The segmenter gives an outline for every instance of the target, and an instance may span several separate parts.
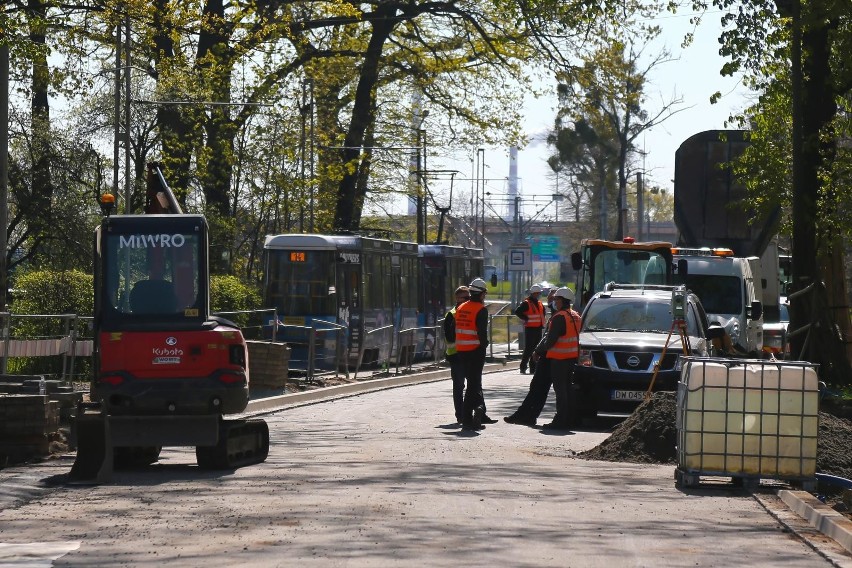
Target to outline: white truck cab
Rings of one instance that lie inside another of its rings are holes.
[[[763,346],[763,325],[761,276],[753,273],[752,267],[760,264],[757,257],[734,257],[732,249],[689,248],[673,247],[675,266],[682,266],[680,260],[686,261],[686,277],[677,278],[699,297],[706,312],[710,324],[717,323],[724,328],[736,350],[755,358],[761,354]]]

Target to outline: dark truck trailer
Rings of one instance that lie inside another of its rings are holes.
[[[749,205],[747,187],[736,178],[730,163],[741,156],[749,146],[749,132],[745,130],[709,130],[692,135],[680,145],[675,156],[674,201],[674,219],[678,232],[678,247],[682,248],[711,250],[730,249],[732,257],[749,259],[755,287],[761,304],[760,312],[768,322],[777,322],[780,315],[778,248],[773,241],[778,229],[781,211],[780,204],[759,214]],[[692,282],[709,274],[699,275],[699,271],[690,271],[689,277]],[[703,260],[691,254],[691,259],[701,265]],[[749,342],[748,351],[754,351],[754,342]],[[690,259],[688,255],[679,257],[688,263]],[[679,282],[688,283],[687,279],[680,277]],[[762,340],[756,343],[759,351]],[[745,327],[744,317],[740,327]]]
[[[677,244],[682,247],[698,248],[703,247],[732,249],[737,257],[761,256],[776,233],[780,218],[780,204],[767,213],[757,216],[747,203],[747,190],[743,184],[739,183],[728,164],[743,153],[749,144],[747,130],[709,130],[691,136],[680,145],[675,156],[674,205],[674,219],[679,235]]]

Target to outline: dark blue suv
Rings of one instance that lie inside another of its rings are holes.
[[[628,415],[642,402],[654,375],[655,365],[659,364],[659,370],[654,381],[653,391],[676,391],[683,355],[708,356],[712,350],[710,336],[722,335],[719,327],[709,328],[706,314],[697,296],[685,289],[668,286],[609,285],[605,290],[594,295],[583,311],[583,322],[580,334],[580,353],[574,379],[578,406],[585,419],[599,415],[624,417]],[[680,326],[674,323],[673,308],[683,323],[683,334]]]

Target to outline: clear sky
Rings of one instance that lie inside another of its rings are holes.
[[[647,132],[639,142],[647,152],[645,163],[646,187],[652,184],[671,190],[673,184],[675,151],[684,140],[701,131],[726,128],[725,122],[731,114],[746,107],[748,92],[735,78],[724,78],[718,73],[725,61],[718,53],[721,12],[715,11],[706,13],[699,28],[695,30],[695,41],[685,49],[681,48],[682,39],[692,28],[689,12],[655,20],[664,29],[657,46],[646,48],[646,55],[656,55],[664,45],[674,59],[655,68],[646,90],[648,94],[647,110],[652,115],[665,103],[677,97],[683,100],[678,113]],[[534,141],[518,152],[519,193],[525,201],[523,213],[530,217],[545,204],[555,189],[546,161],[551,152],[543,138],[553,125],[556,109],[556,100],[555,96],[541,99],[527,99],[525,106],[525,133]],[[507,184],[503,179],[509,176],[509,148],[485,148],[487,186],[494,193],[505,193]],[[455,164],[463,179],[458,180],[462,192],[470,192],[470,162]],[[710,104],[710,96],[717,91],[723,93],[720,102]],[[506,208],[495,200],[493,205],[499,209]]]

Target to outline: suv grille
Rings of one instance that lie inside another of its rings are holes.
[[[649,352],[614,352],[613,354],[618,368],[620,369],[637,371],[642,370],[647,370],[651,365],[654,354]]]

